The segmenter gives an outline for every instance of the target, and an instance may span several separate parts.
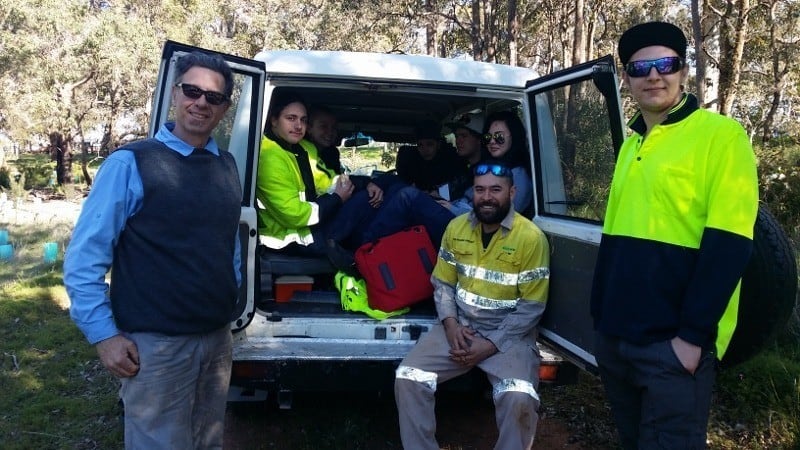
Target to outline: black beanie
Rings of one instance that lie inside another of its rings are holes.
[[[649,22],[633,26],[623,33],[619,41],[618,50],[619,57],[623,66],[627,65],[632,55],[637,51],[645,47],[658,45],[667,47],[673,50],[684,60],[686,56],[687,41],[683,32],[679,28],[672,24],[664,22]]]

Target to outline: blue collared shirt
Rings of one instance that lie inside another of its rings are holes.
[[[82,210],[74,228],[69,246],[65,254],[64,267],[64,283],[71,301],[70,315],[91,345],[119,334],[114,321],[105,277],[112,265],[114,249],[129,217],[133,216],[141,209],[144,195],[142,183],[132,151],[123,151],[112,152],[99,169],[89,195],[82,205]],[[171,132],[175,124],[168,123],[161,127],[155,137],[169,148],[186,157],[195,149]],[[233,263],[237,284],[241,284],[240,262],[241,256],[238,229],[235,236],[235,246]],[[204,148],[213,154],[219,156],[219,147],[211,137]]]

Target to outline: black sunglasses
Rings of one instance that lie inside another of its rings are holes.
[[[185,83],[178,83],[174,85],[182,89],[182,94],[191,99],[198,99],[205,94],[206,101],[212,105],[220,105],[229,101],[227,96],[218,92],[204,90],[194,85]]]
[[[477,176],[486,175],[484,174],[490,173],[496,176],[503,177],[511,177],[511,169],[505,166],[496,164],[477,164],[473,170],[473,174]]]
[[[483,136],[483,140],[486,145],[490,144],[494,140],[497,144],[501,145],[505,143],[505,137],[503,133],[499,131],[492,133],[487,133]]]
[[[659,59],[631,61],[625,67],[626,73],[631,77],[644,77],[648,75],[653,67],[655,67],[658,73],[664,75],[676,73],[682,69],[685,64],[684,60],[679,57],[664,57]]]

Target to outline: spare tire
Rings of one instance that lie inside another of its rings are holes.
[[[760,205],[754,230],[753,253],[743,276],[742,282],[737,325],[729,347],[721,362],[723,367],[730,367],[745,361],[753,356],[774,339],[787,323],[795,306],[797,294],[797,267],[792,245],[776,220],[764,206]]]

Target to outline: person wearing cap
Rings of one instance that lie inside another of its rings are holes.
[[[459,115],[453,122],[445,123],[445,128],[454,134],[456,153],[470,167],[474,166],[479,161],[488,156],[483,142],[484,115],[479,113],[467,113]],[[472,184],[472,174],[470,170],[462,173],[460,177],[451,181],[450,185],[454,192],[465,192],[461,198],[451,197],[452,202],[441,203],[457,215],[471,210]],[[452,204],[459,201],[464,201],[467,205],[454,210]]]
[[[424,225],[433,244],[438,248],[447,225],[455,216],[472,211],[472,172],[468,169],[487,155],[482,143],[484,120],[482,114],[465,114],[458,117],[456,121],[448,123],[444,126],[454,132],[456,144],[456,154],[462,159],[458,167],[466,167],[454,174],[452,178],[445,184],[447,193],[451,195],[446,199],[440,195],[440,190],[425,192],[413,186],[404,187],[397,192],[378,212],[363,235],[363,242],[368,242],[392,234],[412,225]],[[438,133],[439,127],[429,127],[432,132]],[[430,143],[420,140],[421,144],[426,147]]]
[[[549,284],[549,245],[544,233],[529,220],[513,209],[515,189],[511,168],[497,159],[482,161],[473,167],[473,212],[456,217],[447,227],[431,279],[434,286],[434,298],[439,322],[423,335],[396,369],[395,392],[403,448],[418,450],[439,449],[436,439],[435,396],[438,386],[477,367],[485,373],[491,384],[498,435],[495,448],[507,450],[530,449],[534,441],[538,420],[539,396],[537,392],[540,357],[536,343],[538,325],[546,306]]]
[[[708,417],[717,361],[724,355],[736,325],[740,281],[752,250],[752,238],[758,203],[756,160],[745,130],[734,120],[700,108],[696,97],[682,91],[688,75],[685,34],[677,27],[665,22],[648,22],[629,28],[620,38],[618,50],[624,70],[623,79],[639,109],[627,125],[634,131],[621,146],[612,182],[597,261],[591,299],[591,312],[596,330],[595,357],[624,449],[653,448],[690,449],[705,448]]]

